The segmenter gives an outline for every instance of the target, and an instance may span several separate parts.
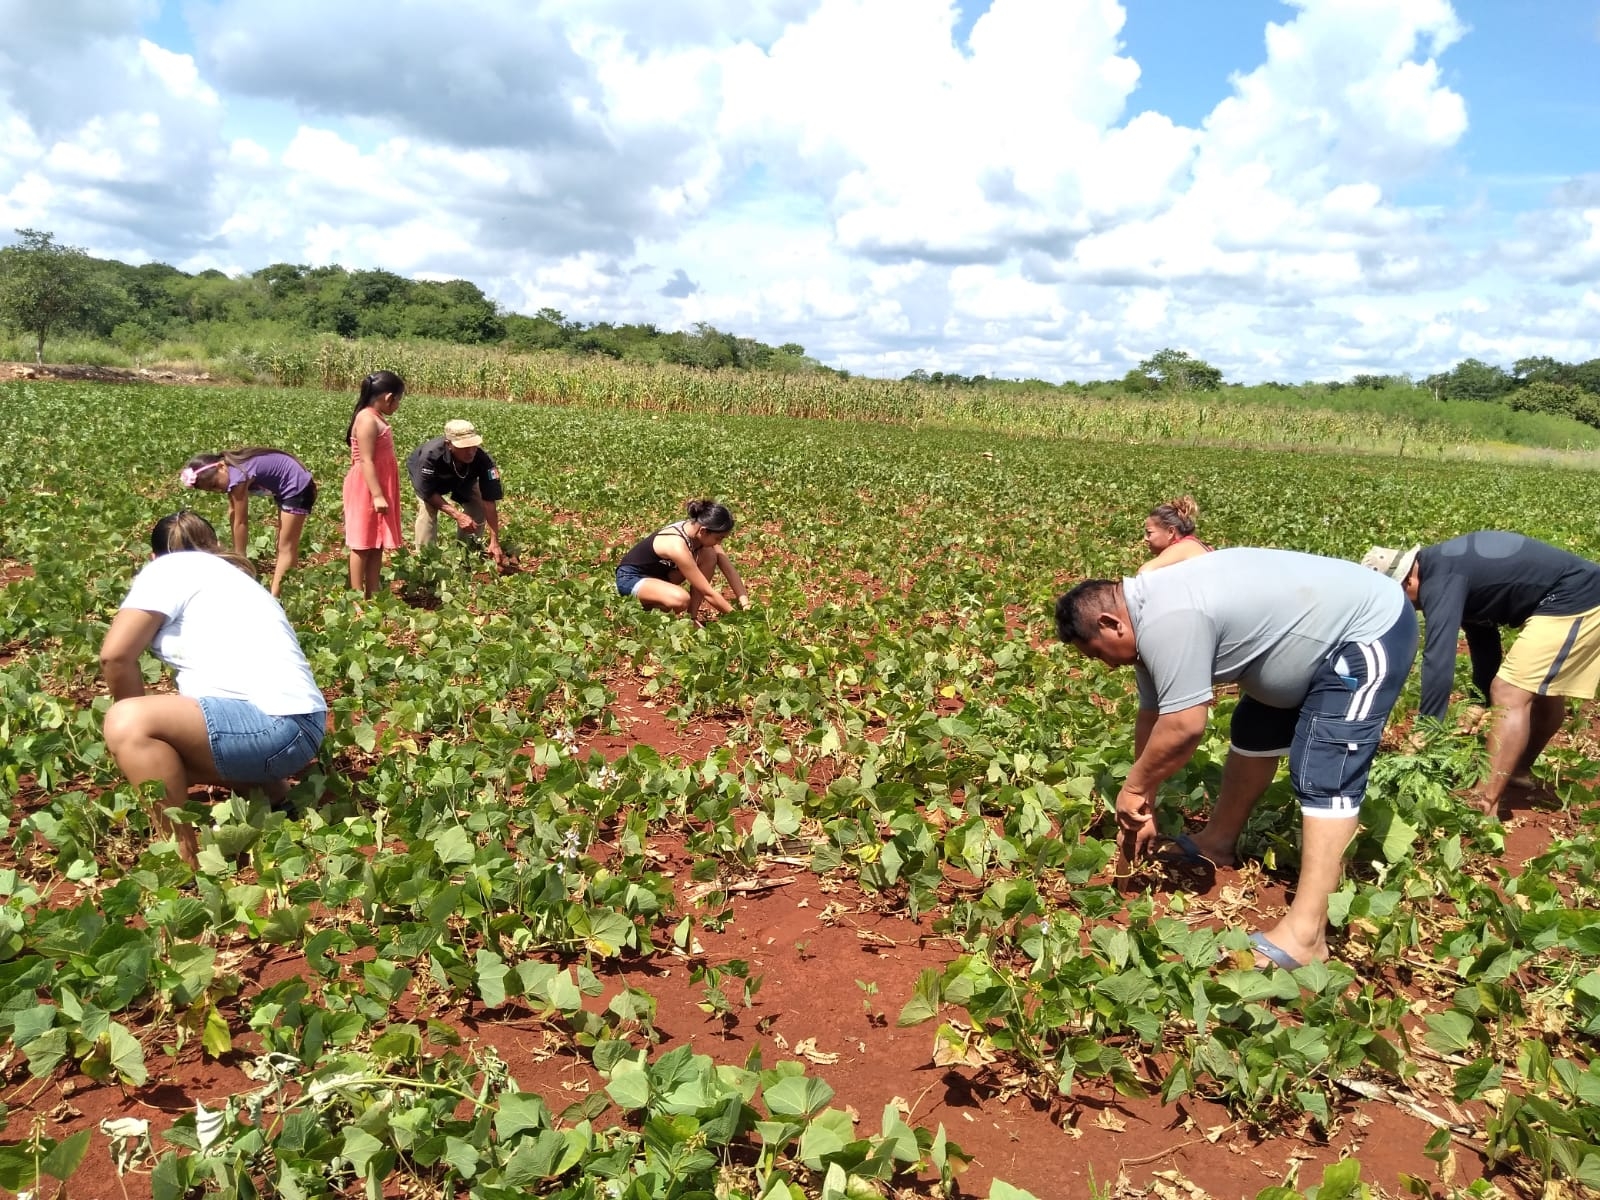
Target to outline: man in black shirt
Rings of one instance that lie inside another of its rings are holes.
[[[442,513],[457,523],[459,537],[474,538],[481,529],[486,536],[488,551],[498,566],[505,566],[506,558],[499,541],[499,519],[496,504],[504,497],[500,473],[491,456],[482,447],[482,438],[471,422],[457,419],[446,422],[444,436],[423,443],[408,456],[407,470],[419,501],[414,527],[414,544],[417,551],[436,540],[438,513]]]
[[[1490,774],[1476,800],[1486,813],[1497,814],[1506,786],[1529,787],[1531,765],[1566,719],[1565,697],[1593,698],[1600,683],[1600,565],[1524,535],[1499,531],[1479,531],[1431,546],[1403,551],[1374,546],[1362,563],[1397,579],[1425,619],[1420,715],[1442,720],[1449,706],[1458,633],[1465,631],[1477,693],[1497,710],[1488,735]],[[1500,626],[1523,627],[1509,653],[1502,656]]]

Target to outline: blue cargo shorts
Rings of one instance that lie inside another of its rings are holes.
[[[1407,602],[1391,628],[1373,642],[1347,642],[1334,648],[1319,665],[1303,702],[1294,710],[1269,706],[1246,694],[1234,710],[1230,732],[1232,752],[1249,757],[1290,757],[1290,781],[1305,817],[1346,817],[1358,814],[1382,732],[1414,660],[1419,636],[1414,608]]]

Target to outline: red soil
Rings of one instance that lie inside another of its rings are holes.
[[[961,1195],[983,1196],[996,1176],[1045,1198],[1084,1194],[1092,1185],[1117,1196],[1248,1197],[1298,1171],[1301,1187],[1320,1179],[1322,1165],[1353,1153],[1362,1161],[1363,1179],[1393,1193],[1402,1191],[1402,1175],[1438,1181],[1438,1168],[1420,1152],[1431,1131],[1424,1123],[1389,1105],[1351,1101],[1340,1110],[1331,1136],[1323,1140],[1300,1128],[1278,1129],[1268,1138],[1230,1119],[1223,1107],[1191,1098],[1166,1107],[1155,1098],[1129,1100],[1092,1081],[1069,1098],[1033,1096],[1003,1061],[980,1068],[933,1065],[934,1030],[959,1009],[916,1027],[898,1028],[895,1021],[922,970],[943,968],[959,949],[934,933],[929,919],[912,921],[846,878],[815,876],[802,865],[771,861],[752,879],[723,878],[713,909],[697,907],[707,888],[693,883],[681,838],[661,837],[652,846],[677,882],[681,912],[732,911],[720,933],[700,927],[694,960],[672,953],[595,964],[608,993],[590,1003],[601,1008],[626,983],[657,997],[660,1052],[685,1043],[723,1063],[743,1064],[755,1048],[766,1065],[798,1056],[837,1092],[833,1104],[856,1112],[863,1133],[877,1132],[885,1104],[900,1103],[914,1125],[942,1126],[973,1162],[961,1178]],[[173,1060],[150,1053],[151,1083],[132,1091],[69,1074],[32,1082],[20,1060],[5,1067],[11,1138],[24,1137],[35,1116],[51,1138],[93,1128],[92,1148],[66,1193],[83,1200],[149,1196],[147,1174],[117,1180],[99,1123],[105,1117],[148,1117],[156,1137],[199,1099],[211,1107],[255,1085],[240,1070],[258,1048],[233,1002],[227,1006],[237,1049],[221,1062],[204,1060],[193,1042]],[[435,1014],[458,1029],[467,1043],[494,1045],[522,1086],[541,1093],[555,1113],[599,1086],[599,1080],[564,1032],[514,1002],[498,1012],[462,1001],[455,1011]],[[587,733],[583,745],[613,760],[637,744],[695,761],[727,742],[730,723],[705,718],[680,726],[665,717],[663,701],[643,695],[639,679],[614,682],[616,731]],[[1159,893],[1185,892],[1187,916],[1255,927],[1271,923],[1287,901],[1282,887],[1248,863],[1203,879],[1168,880]],[[300,953],[242,939],[218,950],[236,957],[246,998],[287,975],[307,970]],[[722,967],[742,959],[761,984],[746,1009],[737,978],[728,982],[729,1016],[710,1016],[699,1007],[705,988],[689,979],[695,963]],[[1523,861],[1572,827],[1572,817],[1538,808],[1516,812],[1508,826],[1508,861]],[[1484,1174],[1483,1160],[1464,1145],[1441,1195]],[[935,1186],[926,1180],[901,1195],[935,1195]],[[825,761],[812,773],[813,786],[833,775]]]

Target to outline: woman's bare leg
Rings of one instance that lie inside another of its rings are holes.
[[[105,716],[104,733],[107,748],[130,783],[137,785],[156,780],[162,784],[165,801],[152,817],[156,829],[176,839],[180,856],[191,866],[197,865],[198,838],[194,826],[173,824],[163,810],[184,805],[191,783],[219,782],[201,706],[190,697],[166,695],[135,697],[116,702]]]
[[[641,580],[632,594],[644,607],[664,610],[677,614],[685,613],[689,609],[690,595],[680,584],[653,578],[646,578]]]

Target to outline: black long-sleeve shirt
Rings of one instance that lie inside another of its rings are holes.
[[[1471,659],[1474,685],[1485,700],[1502,658],[1499,626],[1520,626],[1532,615],[1571,616],[1600,606],[1600,565],[1518,533],[1479,530],[1423,549],[1418,556],[1418,606],[1425,620],[1420,714],[1441,719],[1447,714],[1453,679],[1458,630],[1465,632]]]

